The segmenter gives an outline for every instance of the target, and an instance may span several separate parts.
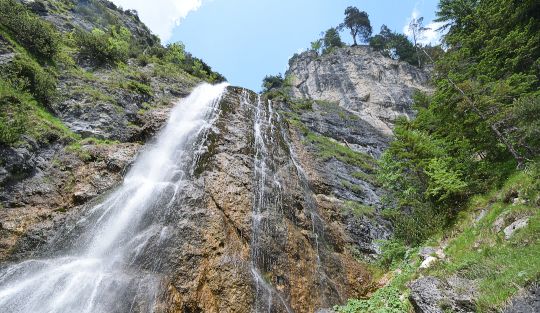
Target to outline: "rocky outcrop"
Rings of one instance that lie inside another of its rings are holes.
[[[476,311],[476,296],[475,285],[472,281],[456,277],[451,277],[447,279],[441,279],[430,276],[426,276],[418,279],[410,283],[411,294],[409,298],[414,308],[415,312],[420,313],[441,313],[448,312],[471,313]]]
[[[295,97],[337,102],[341,106],[354,113],[382,132],[391,135],[393,122],[398,116],[412,117],[414,114],[411,106],[415,90],[430,92],[428,72],[406,63],[390,59],[366,46],[357,46],[337,49],[328,54],[320,56],[314,51],[305,52],[292,58],[289,62],[289,67],[287,74],[292,80],[292,92]]]
[[[221,103],[221,114],[208,138],[206,153],[202,155],[195,171],[196,175],[195,184],[205,190],[199,201],[202,209],[184,208],[193,217],[184,219],[183,248],[177,250],[178,266],[171,277],[168,300],[172,302],[173,312],[250,312],[254,309],[276,312],[313,312],[321,308],[328,308],[351,297],[359,297],[372,287],[369,272],[345,248],[346,236],[338,216],[339,204],[320,192],[314,184],[321,181],[311,166],[313,162],[303,163],[305,151],[290,138],[286,124],[280,122],[274,108],[251,92],[232,87]],[[265,152],[256,144],[255,131],[257,116],[261,116],[260,123]],[[264,167],[263,172],[258,172],[256,163]]]
[[[511,300],[509,305],[503,310],[503,313],[531,313],[540,312],[540,285],[536,283],[537,284],[532,284],[527,288],[521,292]]]
[[[390,137],[380,131],[365,121],[335,103],[323,101],[307,100],[301,100],[307,104],[304,109],[298,109],[298,106],[287,103],[280,104],[286,111],[284,115],[291,128],[292,136],[292,141],[298,150],[306,152],[298,155],[311,178],[315,190],[322,194],[327,194],[330,200],[338,205],[340,209],[336,216],[344,224],[347,241],[347,246],[357,252],[360,258],[373,258],[379,251],[377,240],[388,239],[391,233],[389,223],[380,217],[382,190],[375,176],[376,160],[389,143]],[[343,151],[336,152],[337,148]]]

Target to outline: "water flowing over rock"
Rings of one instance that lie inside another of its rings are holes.
[[[169,224],[176,221],[172,207],[184,198],[183,181],[188,178],[200,147],[215,114],[218,101],[226,85],[213,86],[203,85],[174,109],[165,128],[150,147],[141,154],[121,185],[102,200],[87,207],[81,214],[65,225],[46,247],[41,248],[38,257],[4,267],[0,273],[0,307],[2,312],[130,312],[153,312],[157,302],[167,269],[167,264],[159,257],[171,242],[177,229],[170,229]]]
[[[314,312],[367,293],[372,287],[370,275],[346,247],[349,240],[338,212],[341,204],[315,190],[313,175],[318,175],[305,163],[307,154],[278,112],[279,106],[247,90],[231,87],[221,96],[224,87],[203,85],[175,107],[167,125],[152,143],[139,156],[119,187],[64,216],[60,222],[34,232],[42,244],[32,245],[32,236],[24,236],[18,242],[19,252],[0,271],[0,309],[11,312],[256,312]]]
[[[428,72],[403,62],[396,61],[386,57],[367,46],[357,46],[337,49],[329,54],[320,56],[314,51],[305,52],[292,58],[289,62],[289,69],[286,74],[291,77],[293,86],[292,90],[294,97],[337,102],[343,107],[353,112],[379,130],[387,134],[391,134],[393,122],[398,116],[412,117],[414,114],[412,108],[412,98],[415,90],[429,91],[428,82],[429,78]]]

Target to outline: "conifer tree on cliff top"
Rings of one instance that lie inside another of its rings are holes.
[[[372,27],[369,19],[369,15],[365,11],[361,11],[355,7],[348,7],[345,11],[345,18],[343,23],[339,27],[340,30],[344,28],[349,29],[354,41],[354,45],[357,46],[357,36],[362,42],[366,42],[372,34]]]

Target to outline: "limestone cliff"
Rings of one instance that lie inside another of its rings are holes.
[[[379,254],[377,240],[389,238],[391,227],[380,215],[383,191],[375,178],[376,161],[390,140],[392,121],[399,115],[412,116],[411,103],[414,90],[429,90],[426,73],[409,65],[388,59],[366,47],[342,48],[322,57],[309,52],[293,58],[288,74],[293,80],[292,94],[285,99],[271,99],[241,88],[230,87],[219,104],[219,114],[199,151],[192,156],[193,170],[183,184],[172,213],[167,218],[169,245],[160,253],[159,269],[149,269],[146,262],[158,254],[149,247],[138,269],[156,271],[162,281],[163,291],[157,302],[156,312],[316,312],[367,294],[377,286],[365,263]],[[202,80],[183,72],[171,75],[158,65],[131,58],[124,68],[96,68],[77,58],[77,65],[60,71],[57,96],[46,108],[63,126],[69,136],[47,135],[46,141],[26,136],[21,145],[0,145],[0,235],[0,263],[15,262],[29,258],[49,257],[53,252],[47,248],[76,240],[77,223],[89,207],[116,187],[144,144],[165,122],[170,107]],[[124,12],[105,1],[75,1],[76,5],[66,9],[57,1],[24,1],[32,10],[64,32],[76,27],[87,29],[100,26],[105,17],[115,18],[141,41],[155,40],[132,12]],[[0,65],[12,62],[16,50],[9,40],[0,40]]]
[[[411,106],[413,93],[417,90],[426,92],[430,90],[428,71],[420,69],[407,63],[393,60],[367,46],[357,46],[337,49],[328,54],[320,56],[315,51],[309,51],[293,57],[289,62],[289,69],[286,74],[292,78],[292,92],[295,97],[338,102],[343,107],[353,112],[373,126],[386,134],[391,134],[393,122],[399,116],[413,117],[414,113]]]

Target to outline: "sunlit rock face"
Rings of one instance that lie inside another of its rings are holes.
[[[310,51],[295,56],[289,62],[289,69],[287,73],[292,79],[293,86],[292,91],[295,97],[339,102],[341,106],[353,112],[384,133],[391,134],[394,120],[400,116],[412,117],[413,113],[411,105],[413,96],[415,90],[430,92],[429,81],[429,72],[404,62],[400,62],[386,57],[367,46],[358,46],[337,49],[327,55],[319,56],[316,52]]]
[[[220,116],[208,137],[207,152],[201,156],[193,179],[194,189],[202,188],[204,192],[194,206],[178,209],[190,212],[183,225],[183,235],[175,250],[178,267],[173,270],[165,302],[172,312],[312,312],[344,302],[347,298],[364,294],[372,287],[370,275],[346,248],[347,238],[338,213],[341,203],[326,195],[319,175],[301,144],[277,112],[279,107],[249,91],[231,87],[222,100]]]

